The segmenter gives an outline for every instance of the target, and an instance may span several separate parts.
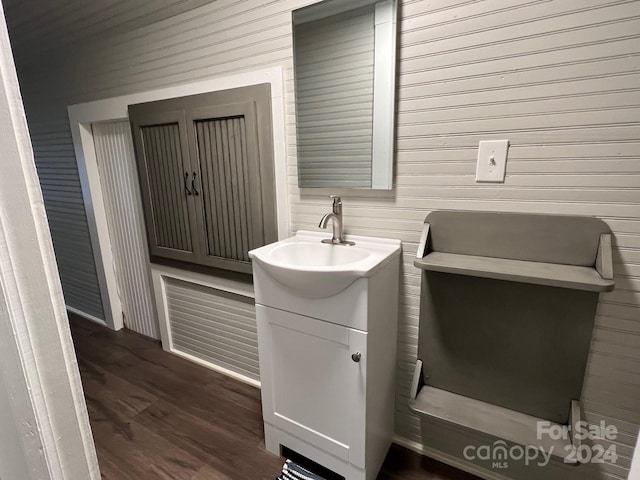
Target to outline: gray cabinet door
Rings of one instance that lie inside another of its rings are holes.
[[[192,184],[194,171],[189,158],[185,118],[183,110],[165,111],[155,111],[147,105],[130,106],[130,115],[142,195],[150,254],[152,256],[192,262],[197,260],[200,254],[199,245],[193,234],[197,228],[194,210],[194,198]]]
[[[263,209],[261,194],[262,186],[255,101],[250,100],[187,110],[187,120],[191,158],[196,160],[200,181],[196,201],[196,213],[199,219],[200,235],[201,263],[214,267],[251,272],[248,250],[265,244]]]

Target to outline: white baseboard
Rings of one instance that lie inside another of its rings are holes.
[[[70,312],[90,321],[91,321],[100,325],[108,328],[106,321],[94,316],[67,305],[65,305],[68,312]]]
[[[420,454],[434,459],[458,469],[477,476],[486,480],[513,480],[508,477],[501,475],[478,466],[470,462],[465,461],[459,458],[434,449],[430,448],[419,443],[405,438],[398,435],[394,435],[393,442],[408,449]]]
[[[172,348],[168,351],[187,360],[223,374],[239,381],[257,388],[261,387],[260,381],[251,378],[228,369],[206,361],[184,352]]]

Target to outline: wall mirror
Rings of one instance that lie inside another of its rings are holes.
[[[294,67],[296,98],[298,177],[300,188],[313,187],[391,189],[393,172],[396,35],[397,0],[324,0],[324,1],[293,11]]]

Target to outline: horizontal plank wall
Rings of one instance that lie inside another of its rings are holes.
[[[53,242],[66,305],[101,320],[105,319],[87,223],[83,203],[82,193],[72,146],[68,144],[69,140],[68,126],[63,121],[45,125],[39,125],[28,117],[37,170],[39,175]]]
[[[411,265],[425,212],[435,209],[460,209],[593,215],[603,218],[613,229],[615,291],[601,296],[582,401],[590,422],[606,421],[619,427],[617,464],[566,469],[558,465],[544,479],[626,478],[640,420],[640,20],[640,1],[408,0],[401,2],[395,188],[389,192],[299,190],[297,182],[292,66],[291,9],[310,4],[312,0],[218,0],[196,9],[143,27],[118,30],[117,35],[89,35],[89,29],[73,33],[73,48],[53,52],[41,63],[17,56],[21,83],[51,221],[54,238],[71,222],[79,230],[75,237],[56,245],[67,294],[86,291],[73,283],[96,285],[90,270],[75,278],[71,252],[89,260],[90,253],[66,115],[66,105],[281,64],[286,68],[289,184],[292,230],[315,228],[321,215],[330,210],[329,193],[343,194],[346,231],[350,233],[401,238],[404,244],[398,364],[397,434],[420,445],[437,435],[439,451],[460,457],[462,445],[487,440],[441,424],[423,424],[408,412],[407,402],[412,366],[416,358],[420,272]],[[478,140],[508,138],[511,142],[504,185],[478,185],[474,179]],[[30,35],[29,18],[22,17],[11,31],[15,37]],[[536,472],[514,470],[493,473],[534,480]]]

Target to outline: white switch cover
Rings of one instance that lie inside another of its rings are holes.
[[[494,140],[490,141],[480,141],[479,145],[476,176],[476,182],[487,182],[500,183],[504,182],[505,177],[507,154],[509,144],[509,140]]]

